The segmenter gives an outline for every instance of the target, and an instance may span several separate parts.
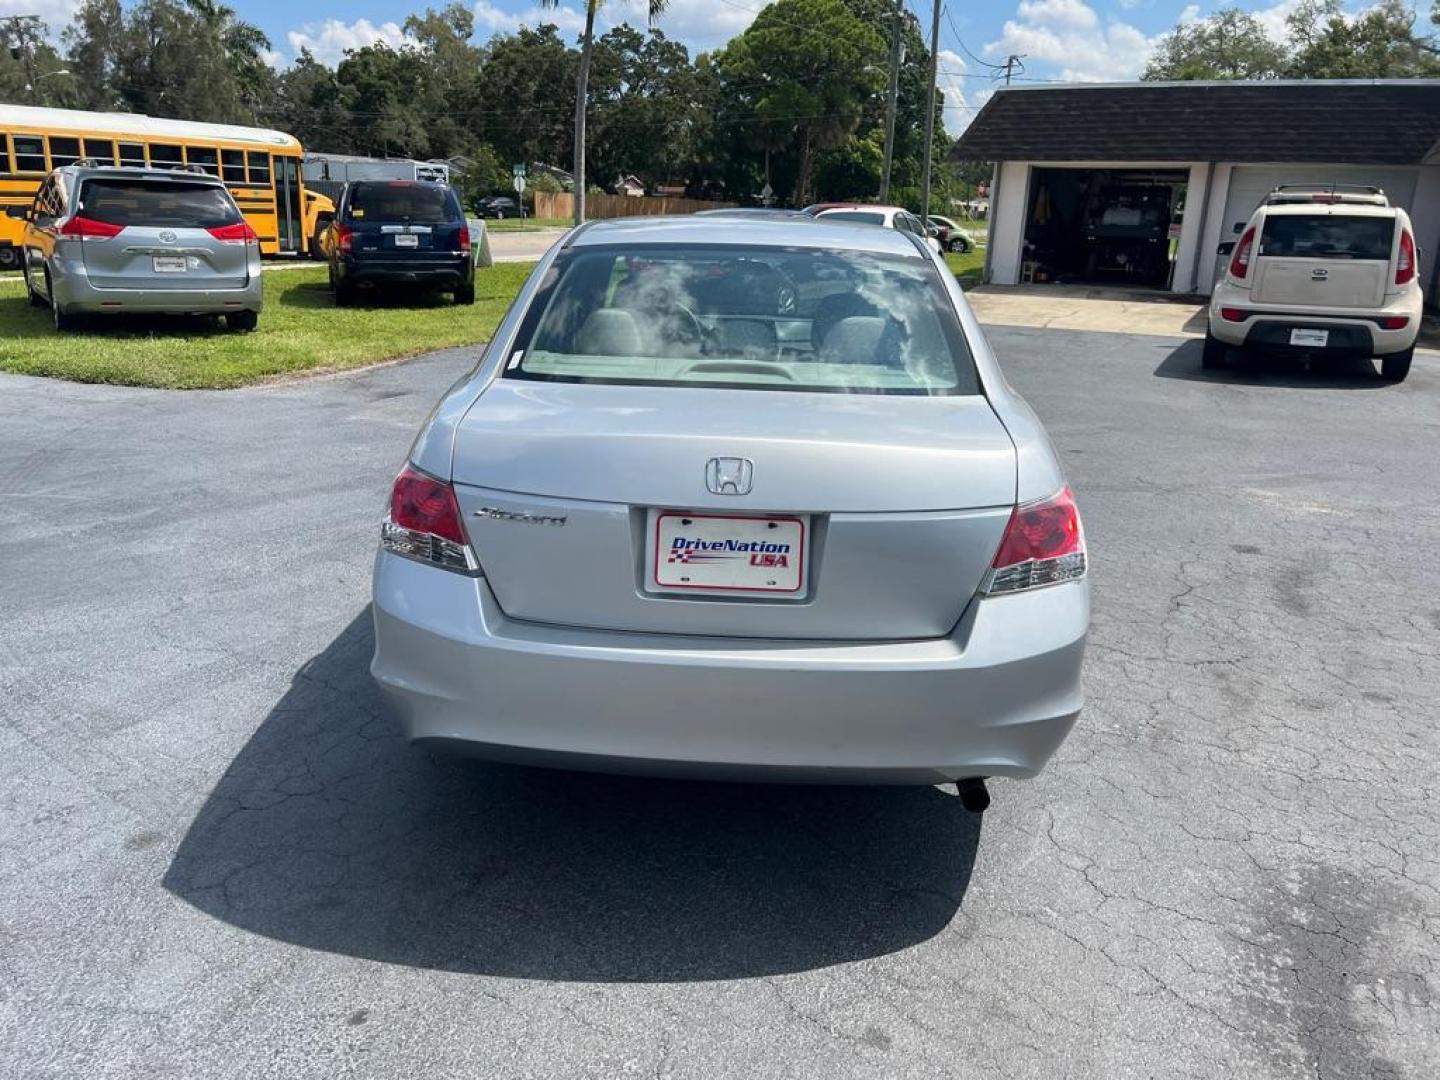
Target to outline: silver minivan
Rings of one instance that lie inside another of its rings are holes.
[[[127,313],[224,315],[229,329],[254,330],[262,304],[260,242],[221,180],[206,174],[162,169],[98,167],[81,164],[57,168],[43,181],[28,215],[22,243],[22,267],[30,303],[51,308],[57,331],[69,328],[77,316]]]

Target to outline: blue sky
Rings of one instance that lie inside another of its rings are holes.
[[[1025,54],[1025,79],[1072,81],[1122,81],[1137,77],[1156,41],[1178,21],[1202,17],[1225,2],[1202,4],[1176,0],[1001,0],[985,3],[951,2],[942,18],[941,84],[946,96],[946,128],[958,133],[996,85],[984,62],[1003,61],[1007,53]],[[310,0],[302,5],[282,0],[228,0],[240,15],[265,30],[274,46],[273,63],[282,67],[304,46],[326,63],[337,63],[345,50],[381,40],[400,43],[405,15],[425,7],[425,0]],[[764,0],[672,0],[659,25],[666,33],[698,51],[714,49],[745,28],[764,5]],[[578,0],[564,1],[558,10],[543,11],[531,0],[472,0],[479,38],[549,20],[572,36],[583,23]],[[66,22],[80,0],[0,0],[0,15],[38,13],[57,27]],[[1285,17],[1298,0],[1240,0],[1278,37],[1283,35]],[[645,6],[632,0],[609,0],[601,14],[601,27],[626,22],[643,26]],[[927,0],[905,0],[928,27],[931,12]]]

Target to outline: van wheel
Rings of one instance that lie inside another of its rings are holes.
[[[1203,369],[1212,370],[1222,367],[1227,353],[1227,346],[1212,335],[1207,331],[1202,350],[1201,365]]]
[[[49,304],[51,309],[54,328],[57,332],[64,332],[74,329],[78,321],[76,317],[63,310],[60,304],[55,299],[50,277],[47,269],[45,277],[47,294],[50,298]]]
[[[259,312],[251,310],[228,312],[225,317],[227,326],[231,331],[249,332],[257,329]]]
[[[505,218],[505,214],[503,210],[497,210],[495,216],[497,220],[502,220]]]
[[[346,307],[351,305],[355,299],[352,286],[346,282],[337,278],[334,284],[334,302],[337,307]]]
[[[46,302],[33,287],[30,277],[28,269],[24,273],[24,281],[29,304],[34,307],[42,307],[46,306]]]
[[[1388,382],[1396,383],[1404,381],[1409,372],[1413,359],[1414,345],[1408,349],[1381,357],[1381,374],[1383,379]]]
[[[473,305],[475,302],[475,290],[473,281],[456,289],[454,295],[455,303],[465,305]]]

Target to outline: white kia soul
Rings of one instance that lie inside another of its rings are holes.
[[[1289,350],[1310,353],[1348,353],[1380,358],[1382,377],[1398,383],[1408,375],[1422,316],[1422,292],[1418,280],[1418,255],[1411,222],[1404,210],[1390,205],[1382,190],[1374,187],[1284,185],[1275,189],[1255,212],[1236,243],[1221,245],[1219,255],[1230,255],[1229,266],[1212,291],[1202,363],[1207,369],[1220,366],[1229,348]]]

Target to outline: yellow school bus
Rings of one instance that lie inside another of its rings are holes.
[[[260,240],[262,254],[319,256],[319,236],[334,215],[334,204],[327,196],[305,190],[301,167],[302,146],[293,136],[274,130],[154,118],[135,114],[90,112],[0,104],[0,269],[18,268],[18,249],[26,212],[42,179],[53,168],[85,159],[104,165],[197,169],[222,178]]]

